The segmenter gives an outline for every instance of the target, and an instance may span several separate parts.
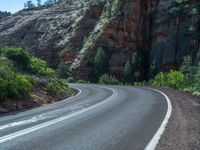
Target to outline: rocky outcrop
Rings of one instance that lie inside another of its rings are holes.
[[[117,7],[118,7],[117,17],[114,17],[108,24],[101,32],[100,36],[98,37],[94,43],[94,45],[90,50],[89,56],[85,60],[81,62],[81,65],[78,70],[81,79],[85,73],[88,72],[88,77],[93,74],[91,67],[92,67],[93,59],[95,56],[96,50],[98,47],[102,47],[104,51],[110,53],[109,59],[108,61],[109,67],[108,65],[109,71],[112,75],[113,74],[119,78],[122,76],[124,66],[128,59],[131,59],[134,52],[138,52],[139,49],[143,43],[144,37],[147,37],[143,35],[142,34],[141,26],[143,26],[144,17],[142,15],[144,8],[142,5],[141,1],[134,1],[120,0]]]
[[[12,45],[16,46],[20,45],[26,48],[35,55],[47,61],[51,66],[55,67],[61,62],[72,62],[76,54],[79,50],[83,44],[84,37],[87,37],[93,29],[96,22],[98,22],[99,17],[104,6],[98,5],[91,5],[87,0],[81,1],[80,0],[66,1],[64,0],[59,3],[54,4],[50,7],[42,7],[41,9],[37,8],[29,10],[23,10],[13,15],[6,18],[1,19],[0,26],[0,45]]]
[[[178,67],[182,60],[183,56],[192,55],[194,63],[200,59],[199,32],[199,13],[195,11],[195,7],[199,2],[195,0],[188,3],[189,4],[180,8],[174,8],[174,0],[102,0],[100,1],[92,0],[93,4],[87,0],[82,1],[76,0],[68,2],[64,0],[49,7],[45,7],[29,10],[24,10],[0,20],[0,44],[9,45],[19,45],[25,47],[35,55],[48,61],[50,65],[55,67],[60,63],[66,63],[71,65],[74,72],[78,78],[91,79],[94,73],[93,66],[94,58],[96,54],[96,50],[100,47],[106,52],[108,59],[108,67],[109,73],[113,74],[121,79],[124,66],[127,61],[132,59],[133,54],[138,53],[142,60],[141,64],[142,68],[142,72],[145,76],[151,63],[154,60],[164,67],[171,68]],[[178,14],[173,14],[172,10],[180,10],[184,13]]]
[[[155,61],[165,70],[173,69],[178,67],[181,63],[184,56],[188,55],[192,56],[194,62],[198,60],[200,52],[199,43],[199,35],[193,36],[196,34],[192,31],[189,31],[191,27],[195,26],[197,32],[200,20],[199,15],[191,15],[190,11],[191,12],[195,5],[197,6],[197,1],[194,1],[187,5],[183,6],[183,10],[181,10],[181,15],[174,16],[170,13],[174,6],[174,0],[145,0],[147,1],[139,0],[119,0],[118,5],[118,10],[119,12],[116,18],[112,19],[109,23],[101,32],[99,38],[95,39],[90,49],[87,59],[81,62],[77,72],[80,76],[80,78],[90,77],[94,74],[94,70],[90,68],[92,68],[93,59],[95,56],[96,51],[98,47],[102,47],[104,51],[110,53],[109,50],[115,49],[116,51],[111,54],[109,58],[109,72],[121,79],[124,67],[127,60],[131,60],[133,54],[138,53],[142,58],[142,71],[145,79],[147,76],[149,67],[152,62]]]
[[[10,15],[12,14],[8,12],[1,12],[0,10],[0,19],[4,18]]]
[[[172,64],[179,65],[181,62],[183,57],[187,55],[189,55],[193,56],[193,60],[197,59],[196,55],[199,48],[199,37],[195,37],[195,33],[192,30],[193,27],[198,26],[199,22],[200,19],[198,15],[192,15],[191,12],[194,8],[187,6],[181,10],[181,14],[177,15],[169,12],[173,10],[173,0],[160,0],[156,6],[154,14],[152,20],[152,39],[151,56],[151,60],[155,59],[157,60],[162,64]],[[194,1],[192,6],[197,5],[197,1]],[[197,27],[195,32],[198,32]]]

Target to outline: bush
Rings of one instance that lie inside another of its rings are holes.
[[[11,98],[23,98],[27,97],[32,87],[31,83],[25,78],[27,77],[24,77],[24,76],[17,73],[13,73],[12,77],[8,82],[8,97]]]
[[[80,79],[81,80],[77,80],[76,83],[83,83],[84,84],[85,83],[89,83],[87,81]]]
[[[179,89],[183,88],[185,84],[185,78],[183,74],[179,71],[176,71],[172,70],[168,73],[165,73],[161,72],[157,75],[156,75],[154,79],[149,82],[152,86],[159,86],[170,87],[174,88]]]
[[[153,86],[157,86],[161,87],[162,86],[166,86],[166,82],[165,84],[166,78],[166,74],[165,74],[162,72],[161,72],[155,76],[154,79],[150,80],[149,83],[149,84]]]
[[[39,59],[35,57],[32,57],[31,60],[31,70],[32,74],[34,74],[42,76],[54,76],[55,74],[54,70],[48,67],[47,63],[43,60]]]
[[[114,76],[107,74],[103,74],[99,79],[99,84],[104,84],[117,85],[121,84],[119,80],[117,80]]]
[[[3,54],[9,59],[13,61],[17,68],[21,70],[28,70],[30,65],[30,57],[29,53],[25,50],[21,48],[15,48],[9,47],[5,47],[3,50]]]
[[[9,70],[10,71],[6,71],[7,77],[5,78],[0,77],[0,100],[5,100],[7,98],[23,98],[27,97],[32,87],[32,84],[28,81],[26,77],[17,73],[13,72]]]
[[[196,72],[194,76],[194,85],[199,93],[200,91],[200,62],[196,68]]]
[[[12,65],[7,62],[10,62],[6,59],[4,59],[0,58],[0,77],[3,78],[8,78],[8,72],[10,72],[12,68]]]
[[[167,79],[166,84],[169,88],[170,87],[178,89],[182,89],[184,87],[185,83],[185,78],[183,74],[179,71],[175,71],[171,70],[168,74],[167,72]]]
[[[73,77],[68,77],[65,81],[68,83],[72,83],[75,82]]]
[[[7,97],[7,90],[8,84],[7,80],[5,80],[1,78],[0,79],[0,102],[6,99]]]
[[[45,88],[45,91],[52,95],[56,96],[60,95],[63,95],[67,93],[68,87],[65,85],[59,80],[54,79],[54,80],[49,83]]]
[[[142,81],[144,82],[134,82],[134,84],[132,85],[137,86],[144,86],[148,85],[146,81]]]
[[[38,83],[39,79],[37,76],[31,75],[24,75],[24,76],[32,85],[36,85]]]

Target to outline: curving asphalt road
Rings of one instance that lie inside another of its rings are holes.
[[[162,123],[168,108],[167,102],[164,96],[158,92],[145,88],[117,86],[104,86],[92,84],[71,84],[71,87],[80,89],[79,95],[60,102],[35,109],[8,116],[0,117],[0,150],[140,150],[144,149],[155,134]]]

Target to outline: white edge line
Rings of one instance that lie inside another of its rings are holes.
[[[79,115],[83,113],[98,107],[103,105],[104,104],[108,103],[110,101],[115,97],[116,97],[118,93],[114,90],[110,88],[106,87],[103,87],[110,90],[114,93],[112,95],[103,101],[100,102],[91,106],[78,111],[56,119],[40,124],[29,128],[18,131],[14,133],[12,133],[2,137],[0,137],[0,144],[3,143],[4,143],[11,140],[16,138],[27,134],[35,131],[46,127],[51,125],[55,124],[64,120],[66,120]]]
[[[171,102],[168,96],[164,93],[158,90],[150,88],[147,88],[153,90],[163,95],[165,98],[167,102],[168,107],[167,112],[163,121],[161,125],[153,137],[147,145],[144,150],[155,150],[156,147],[160,139],[163,134],[168,123],[172,112],[172,107]]]

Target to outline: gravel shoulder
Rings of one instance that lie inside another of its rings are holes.
[[[200,148],[200,97],[192,96],[191,94],[183,92],[178,90],[162,88],[158,89],[163,92],[170,98],[172,105],[173,108],[172,113],[170,120],[162,137],[156,149],[159,150],[199,150]]]

